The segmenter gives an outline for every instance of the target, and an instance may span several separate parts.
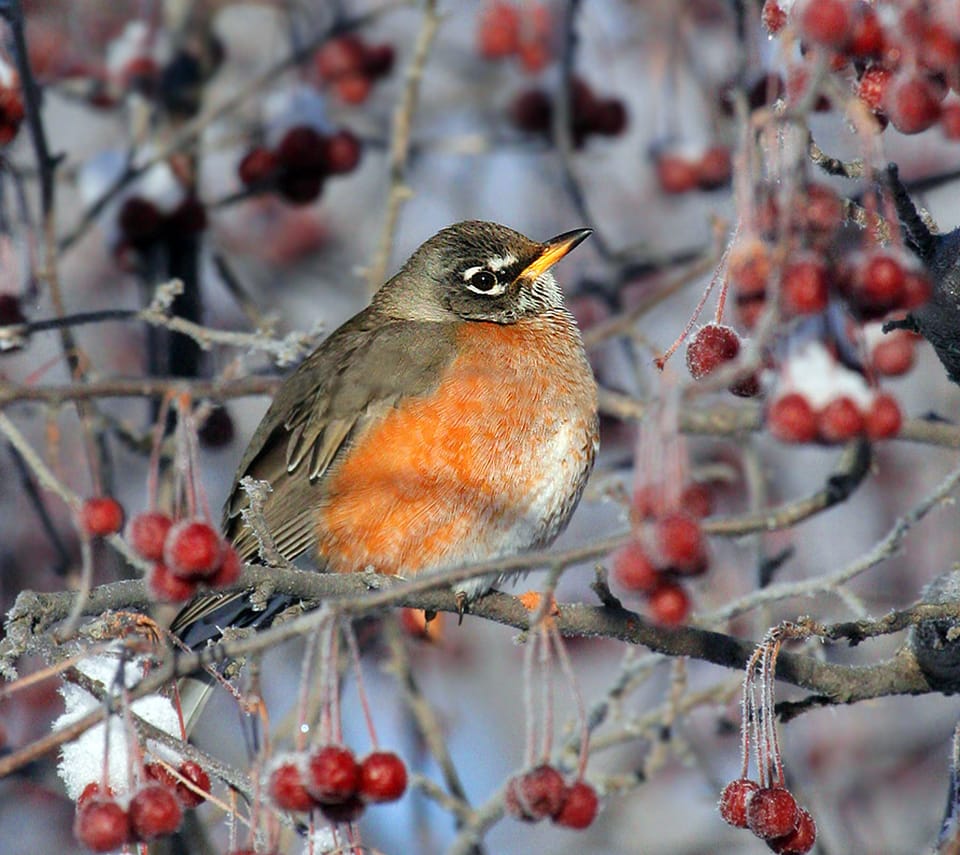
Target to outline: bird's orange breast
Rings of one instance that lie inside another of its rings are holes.
[[[554,312],[508,325],[465,321],[457,336],[457,354],[430,395],[407,398],[358,437],[329,474],[317,529],[318,550],[334,571],[349,572],[371,566],[381,572],[404,575],[439,566],[481,560],[550,542],[568,520],[592,465],[597,440],[596,388],[575,327],[566,312]]]

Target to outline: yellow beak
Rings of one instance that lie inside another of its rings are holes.
[[[521,273],[518,278],[534,280],[551,268],[572,250],[592,234],[592,229],[586,228],[566,232],[551,239],[542,244],[541,254],[531,262]]]

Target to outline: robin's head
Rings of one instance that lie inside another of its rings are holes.
[[[426,320],[446,320],[452,317],[511,324],[521,318],[562,306],[562,292],[549,269],[592,233],[590,229],[577,229],[540,243],[502,225],[480,221],[465,221],[443,229],[419,247],[396,276],[382,288],[376,302],[391,315]]]

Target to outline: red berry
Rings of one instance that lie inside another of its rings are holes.
[[[177,779],[167,767],[159,763],[146,763],[143,769],[145,777],[151,781],[162,785],[172,789],[176,786]]]
[[[878,111],[882,109],[886,98],[886,94],[890,84],[892,73],[889,69],[879,65],[875,65],[865,70],[858,84],[857,95],[871,110]]]
[[[781,855],[804,855],[812,850],[816,840],[816,824],[809,812],[805,809],[800,808],[796,829],[784,835],[768,840],[768,845],[772,851]]]
[[[943,106],[941,111],[940,124],[941,129],[947,139],[954,140],[960,139],[960,103],[953,102]]]
[[[335,90],[340,100],[347,104],[357,105],[363,103],[369,96],[372,86],[372,80],[363,74],[357,73],[344,76],[335,83]]]
[[[369,78],[377,78],[387,75],[392,70],[395,59],[395,52],[393,47],[390,43],[385,44],[365,46],[363,62],[363,71]]]
[[[273,152],[265,147],[259,146],[252,149],[243,157],[238,166],[238,175],[243,184],[247,186],[264,184],[272,178],[277,168],[277,158]]]
[[[291,759],[276,767],[269,776],[268,787],[269,796],[276,805],[282,809],[293,811],[310,811],[316,804],[305,786],[301,770],[295,761]]]
[[[859,270],[855,272],[856,280],[854,286],[856,296],[865,303],[866,307],[879,309],[897,306],[903,296],[905,283],[905,270],[900,260],[894,253],[883,250],[876,250],[869,253]]]
[[[804,253],[787,263],[782,273],[781,286],[781,294],[784,307],[790,314],[814,314],[822,311],[826,308],[829,297],[829,276],[826,264],[813,254]]]
[[[73,828],[76,839],[94,852],[107,852],[116,849],[130,841],[131,837],[130,821],[126,812],[115,801],[108,799],[94,798],[78,808]]]
[[[955,68],[960,64],[960,44],[943,23],[927,23],[922,40],[922,45],[918,53],[918,60],[926,67],[945,74],[953,73]]]
[[[905,134],[914,134],[922,132],[936,123],[940,115],[940,103],[933,86],[930,81],[921,76],[905,74],[894,75],[886,91],[883,104],[885,111],[895,128]]]
[[[122,528],[124,520],[124,512],[122,507],[113,497],[89,497],[82,505],[80,513],[82,525],[87,534],[97,537],[103,537],[117,532]]]
[[[918,308],[926,303],[932,295],[932,283],[924,271],[908,268],[905,272],[904,284],[899,307],[905,309],[910,310]]]
[[[698,483],[691,483],[682,491],[680,502],[682,509],[697,519],[708,517],[713,511],[713,495],[711,489],[706,484]]]
[[[725,186],[729,183],[732,172],[731,154],[728,146],[716,145],[710,147],[705,151],[696,166],[697,172],[697,183],[701,190],[712,190]]]
[[[521,93],[513,99],[510,109],[510,117],[516,127],[523,131],[531,133],[545,133],[550,130],[552,119],[552,106],[549,96],[541,90],[533,89]]]
[[[8,87],[0,87],[0,146],[5,146],[15,138],[25,115],[23,100],[19,89]]]
[[[554,823],[561,826],[579,830],[589,827],[595,819],[598,809],[598,798],[594,788],[582,780],[578,780],[566,788],[561,808],[553,817]]]
[[[152,202],[137,196],[132,196],[125,201],[118,214],[118,223],[120,230],[124,236],[131,244],[138,245],[148,243],[157,237],[163,224],[163,219],[159,210]]]
[[[746,805],[747,826],[759,837],[766,839],[775,838],[788,834],[796,828],[799,816],[798,806],[792,794],[784,787],[768,787],[758,789],[747,798]]]
[[[663,580],[648,596],[648,606],[652,617],[655,622],[663,626],[677,626],[683,624],[691,611],[691,600],[683,586],[678,583],[667,580]]]
[[[655,161],[655,171],[661,190],[665,193],[673,195],[686,193],[697,188],[699,177],[699,161],[690,158],[682,154],[668,151],[663,151],[657,154]]]
[[[320,805],[321,812],[328,820],[334,823],[348,823],[353,822],[361,816],[365,808],[364,803],[357,794],[350,797],[345,801],[337,803],[324,803]]]
[[[770,35],[776,35],[782,30],[786,23],[787,16],[777,0],[765,0],[762,10],[761,15],[762,24]]]
[[[898,402],[889,394],[879,394],[875,398],[864,419],[865,434],[872,440],[885,439],[895,436],[899,431],[902,424],[902,415]]]
[[[848,397],[842,396],[833,400],[821,409],[817,417],[817,425],[820,438],[827,442],[840,442],[861,435],[864,429],[864,418],[855,402]]]
[[[208,774],[199,764],[191,760],[186,760],[178,768],[179,774],[195,785],[197,789],[209,794],[211,787],[211,782]],[[202,795],[179,780],[176,784],[176,794],[182,805],[187,808],[193,808],[206,801],[206,796]]]
[[[349,130],[341,129],[326,139],[324,147],[324,158],[328,171],[333,174],[340,174],[352,172],[359,163],[362,151],[360,142]]]
[[[850,55],[860,58],[874,58],[882,55],[885,45],[885,34],[878,15],[874,9],[863,2],[859,2],[856,7],[851,35],[845,50]]]
[[[725,786],[720,796],[719,807],[720,816],[726,823],[739,828],[747,828],[746,805],[748,798],[760,788],[756,782],[746,778],[740,778],[732,781]]]
[[[736,331],[729,327],[711,322],[697,331],[687,348],[686,355],[686,364],[692,377],[697,381],[711,373],[721,365],[734,359],[740,351],[740,339]]]
[[[646,483],[636,488],[632,500],[631,517],[639,521],[659,516],[664,512],[666,504],[663,483]]]
[[[850,0],[799,0],[794,7],[793,15],[802,36],[812,42],[832,48],[842,48],[851,35],[853,28],[853,17]]]
[[[519,11],[507,2],[490,2],[481,14],[477,32],[479,54],[488,59],[500,59],[516,53],[520,45],[520,35],[521,23]]]
[[[668,514],[656,522],[657,544],[665,562],[671,570],[686,575],[698,575],[707,569],[706,548],[700,524],[694,517],[682,511]]]
[[[27,319],[22,310],[19,296],[9,293],[2,293],[0,296],[0,326],[16,325],[25,323]]]
[[[900,329],[889,334],[874,346],[871,353],[871,365],[878,374],[885,376],[900,376],[906,373],[913,367],[915,360],[915,344],[912,336]]]
[[[323,805],[347,803],[357,792],[360,782],[360,767],[357,763],[352,752],[344,746],[334,745],[326,745],[315,750],[308,759],[305,780],[306,787],[313,799]]]
[[[612,98],[603,100],[597,103],[593,112],[592,130],[599,135],[608,136],[619,136],[627,126],[627,114],[625,104],[619,99]]]
[[[844,221],[843,203],[835,191],[825,185],[810,183],[805,188],[805,192],[796,197],[798,221],[802,222],[809,236],[815,240],[831,239]]]
[[[172,573],[165,564],[158,562],[153,564],[146,577],[147,588],[152,598],[159,602],[180,603],[191,599],[196,594],[196,582],[181,577]]]
[[[168,533],[173,524],[169,516],[160,512],[151,511],[138,514],[131,519],[126,529],[125,536],[134,550],[143,558],[153,561],[162,560],[164,544]]]
[[[739,298],[750,298],[762,296],[765,292],[772,268],[769,247],[758,239],[752,238],[739,243],[731,250],[728,269],[728,276]]]
[[[325,138],[311,126],[295,126],[287,131],[276,148],[276,159],[281,165],[294,172],[322,175],[326,172],[325,153]]]
[[[207,523],[194,518],[177,522],[168,533],[164,548],[164,562],[174,574],[187,579],[205,578],[215,573],[222,559],[223,543],[218,533]]]
[[[518,56],[521,64],[525,71],[531,74],[536,74],[543,70],[548,64],[551,58],[551,53],[548,45],[538,41],[525,41],[520,44],[518,52]]]
[[[329,82],[336,80],[346,75],[363,72],[367,50],[363,42],[357,36],[348,34],[331,40],[322,45],[317,52],[314,60],[316,69],[321,78]]]
[[[324,177],[320,174],[305,174],[304,173],[284,173],[279,176],[277,189],[279,194],[287,201],[293,204],[300,205],[307,204],[316,200],[319,196],[323,189]]]
[[[235,584],[239,579],[243,569],[243,565],[235,548],[229,544],[224,544],[223,547],[221,563],[215,572],[204,581],[212,588],[226,588]]]
[[[817,437],[817,419],[812,407],[804,396],[798,393],[789,393],[774,400],[767,413],[767,423],[772,435],[783,442],[799,443],[810,442]]]
[[[505,800],[505,806],[508,813],[522,821],[535,822],[555,815],[561,810],[566,788],[562,777],[558,771],[548,764],[543,764],[521,775],[511,778],[507,785]]]
[[[197,432],[198,438],[202,446],[210,448],[218,448],[228,445],[234,437],[234,425],[229,410],[221,404],[210,408],[209,412]]]
[[[137,839],[147,841],[172,833],[179,828],[182,818],[182,807],[173,790],[160,784],[148,784],[135,793],[129,804],[128,811],[132,830]]]
[[[393,752],[376,751],[369,754],[361,763],[359,792],[361,799],[367,802],[386,802],[398,800],[405,791],[407,784],[407,771],[402,759]]]
[[[639,542],[633,542],[623,547],[614,555],[613,564],[613,570],[615,579],[620,586],[628,590],[646,592],[652,591],[660,582],[660,575],[656,568],[647,556]]]

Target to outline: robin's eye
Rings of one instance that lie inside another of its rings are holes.
[[[491,295],[501,294],[504,288],[494,273],[485,268],[473,268],[465,272],[464,277],[468,289],[480,294]]]

